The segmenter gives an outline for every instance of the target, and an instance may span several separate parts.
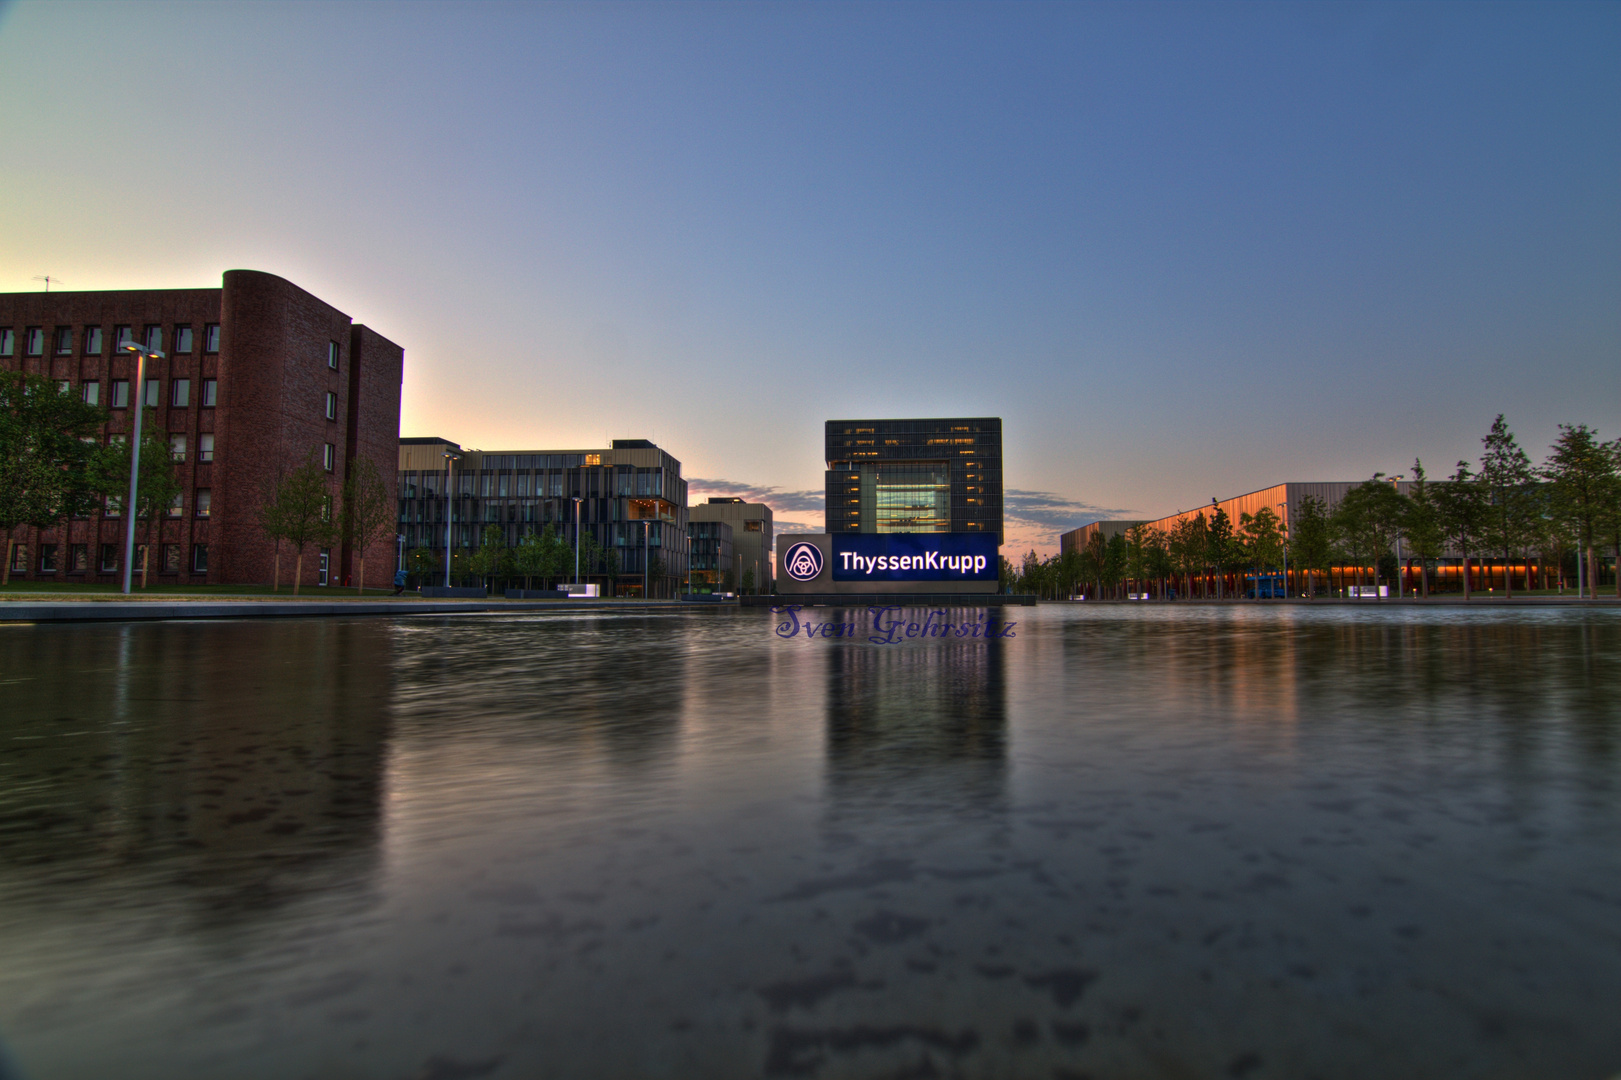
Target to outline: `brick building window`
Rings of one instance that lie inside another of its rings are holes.
[[[192,569],[195,574],[206,574],[208,570],[208,545],[198,544],[193,546]]]
[[[122,349],[124,345],[135,343],[131,327],[127,325],[117,325],[114,329],[113,347],[115,351]]]
[[[58,327],[55,332],[54,351],[56,355],[71,355],[73,351],[73,335],[70,327]]]
[[[65,396],[68,395],[71,389],[71,384],[69,380],[58,380],[57,385],[59,393]]]
[[[84,402],[91,405],[99,405],[99,391],[100,385],[98,381],[88,381],[82,384],[81,391]]]
[[[220,328],[218,324],[205,324],[203,338],[203,351],[207,354],[214,354],[219,352],[220,342]]]
[[[41,544],[39,568],[41,574],[54,574],[58,572],[58,544]]]
[[[337,416],[337,395],[332,392],[327,392],[325,396],[325,411],[326,419],[330,421],[336,420]]]
[[[28,557],[29,553],[27,545],[18,543],[12,549],[11,572],[16,573],[26,573],[28,566]]]
[[[88,544],[69,544],[67,568],[69,573],[84,573],[88,571]]]
[[[214,458],[215,437],[213,433],[200,433],[198,441],[198,462],[212,462]]]
[[[339,367],[339,344],[335,341],[330,341],[329,346],[327,360],[327,366],[331,369],[336,371]]]
[[[167,574],[178,574],[181,567],[181,544],[163,544],[160,549],[161,553],[161,572]]]
[[[217,379],[203,379],[201,389],[201,407],[215,407],[217,398]]]
[[[170,504],[167,509],[167,515],[173,518],[177,518],[183,515],[183,492],[177,492],[172,499]]]
[[[157,407],[160,403],[160,380],[147,380],[145,386],[144,405],[148,407]]]
[[[170,436],[170,442],[172,459],[177,462],[185,462],[187,451],[187,437],[183,434]]]
[[[153,325],[146,325],[144,333],[144,341],[147,351],[161,351],[163,344],[163,332],[161,326]]]
[[[100,355],[102,351],[102,330],[100,326],[88,326],[84,328],[83,342],[85,355]]]
[[[335,461],[335,448],[334,444],[328,443],[323,444],[322,459],[323,468],[329,472],[334,471]]]
[[[110,495],[105,497],[104,502],[104,516],[115,518],[121,516],[122,496]]]
[[[12,356],[15,346],[15,334],[13,329],[9,328],[0,329],[0,356],[7,357]]]
[[[175,326],[174,346],[172,352],[176,354],[190,354],[193,350],[193,334],[192,327],[188,325]]]
[[[113,380],[111,384],[111,394],[110,407],[117,409],[127,408],[129,404],[129,380]]]
[[[198,518],[206,518],[211,516],[211,489],[201,488],[196,491],[194,501],[195,513]]]
[[[24,344],[24,355],[32,357],[41,356],[43,351],[43,330],[39,327],[30,327],[25,329]]]
[[[100,548],[100,557],[99,566],[100,572],[107,573],[117,572],[119,565],[119,545],[112,543],[101,543]]]
[[[171,403],[173,407],[184,408],[189,405],[190,389],[190,380],[185,378],[171,380]]]

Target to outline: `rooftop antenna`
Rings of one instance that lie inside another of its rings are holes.
[[[66,283],[62,279],[48,275],[36,276],[32,279],[45,282],[45,292],[48,293],[51,283],[54,282],[59,286]]]

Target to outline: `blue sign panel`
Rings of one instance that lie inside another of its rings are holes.
[[[880,534],[834,533],[832,537],[831,571],[834,582],[933,581],[996,581],[998,577],[998,544],[995,536],[975,533],[902,533]]]

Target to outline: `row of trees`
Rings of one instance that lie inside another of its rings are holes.
[[[365,551],[393,529],[398,509],[378,469],[368,457],[358,457],[334,500],[329,474],[311,452],[303,463],[274,477],[262,494],[258,517],[260,528],[275,545],[272,591],[279,591],[282,544],[288,544],[296,556],[292,593],[298,596],[306,549],[328,547],[341,541],[349,545],[357,560],[355,583],[357,592],[363,592],[365,581]]]
[[[133,513],[146,538],[140,569],[142,588],[147,583],[151,550],[161,519],[179,511],[182,486],[168,438],[152,408],[143,415],[136,507],[125,508],[133,447],[123,435],[113,434],[104,444],[100,435],[110,416],[105,409],[86,403],[70,389],[37,375],[0,370],[0,536],[24,525],[47,530],[88,515],[103,504],[109,514]],[[392,527],[397,509],[374,462],[361,457],[335,497],[329,475],[312,454],[301,465],[278,476],[263,494],[258,520],[266,535],[277,543],[273,586],[279,589],[281,544],[291,545],[298,559],[293,591],[297,593],[305,550],[345,541],[358,556],[357,588],[365,587],[365,551]],[[9,583],[11,563],[9,540],[0,583]]]
[[[516,546],[507,546],[503,528],[487,524],[476,548],[452,552],[451,575],[456,580],[478,579],[486,588],[521,580],[525,589],[533,588],[537,581],[543,590],[575,575],[576,549],[569,539],[548,523],[538,532],[530,530],[522,536]],[[616,593],[623,571],[618,549],[602,545],[590,531],[583,531],[579,539],[578,566],[581,577],[607,578],[611,592]],[[443,552],[419,546],[407,554],[406,565],[409,573],[419,581],[435,581],[444,573]],[[650,549],[647,582],[656,582],[669,576],[658,548]],[[753,588],[753,569],[745,574],[745,589]]]
[[[1003,585],[1046,597],[1113,596],[1135,589],[1160,595],[1216,596],[1245,591],[1247,576],[1255,574],[1257,596],[1266,596],[1285,563],[1303,575],[1306,595],[1315,595],[1318,575],[1348,567],[1358,585],[1399,574],[1395,548],[1419,567],[1421,595],[1429,595],[1431,570],[1447,549],[1462,557],[1463,595],[1471,593],[1470,564],[1477,558],[1503,559],[1505,592],[1512,596],[1515,561],[1523,561],[1528,589],[1533,559],[1558,568],[1576,553],[1579,587],[1591,594],[1598,579],[1600,547],[1621,547],[1621,439],[1606,444],[1586,425],[1564,425],[1542,466],[1534,466],[1500,414],[1485,437],[1478,468],[1461,459],[1450,477],[1432,482],[1419,461],[1413,462],[1411,491],[1404,493],[1381,472],[1351,490],[1333,508],[1308,495],[1295,505],[1289,530],[1270,507],[1232,521],[1221,506],[1181,518],[1167,529],[1138,523],[1110,537],[1094,532],[1087,547],[1041,560],[1032,549],[1017,568],[1003,560]]]

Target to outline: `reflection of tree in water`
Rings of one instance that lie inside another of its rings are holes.
[[[853,810],[875,804],[973,810],[1000,809],[1004,803],[1006,779],[1006,728],[1005,643],[1000,639],[922,638],[879,646],[858,639],[850,644],[828,644],[826,663],[827,755],[829,783],[835,806]],[[987,609],[945,610],[945,622],[983,622]],[[906,612],[905,617],[923,623],[925,611]],[[871,616],[864,611],[858,617],[870,624]]]
[[[393,653],[387,629],[373,622],[295,621],[266,623],[172,623],[104,628],[50,627],[0,644],[0,671],[36,674],[8,686],[8,742],[0,754],[0,857],[15,885],[31,880],[48,899],[51,887],[71,879],[78,895],[164,881],[185,886],[191,901],[220,919],[242,916],[369,873],[378,839],[380,802],[390,724],[387,700]]]

